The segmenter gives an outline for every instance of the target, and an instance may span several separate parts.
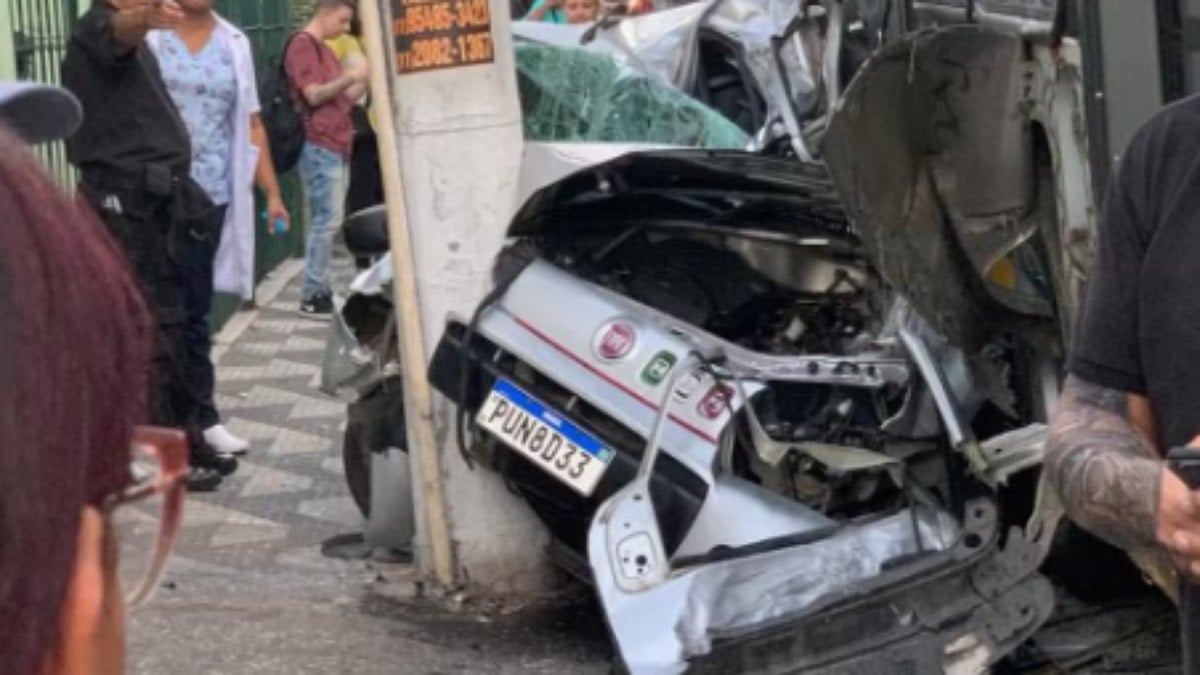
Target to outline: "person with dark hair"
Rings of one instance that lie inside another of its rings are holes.
[[[170,515],[160,521],[165,544],[140,588],[153,588],[182,507],[186,448],[179,432],[134,430],[146,416],[146,371],[153,323],[123,256],[94,214],[55,186],[13,132],[30,142],[62,138],[80,123],[80,106],[67,92],[47,87],[0,82],[0,213],[5,214],[0,239],[0,447],[0,670],[11,675],[119,675],[124,669],[124,604],[118,579],[112,510],[139,495],[161,493],[171,505]],[[132,484],[131,445],[146,442],[172,469],[154,473],[154,482]]]
[[[157,322],[153,367],[151,404],[154,424],[187,430],[193,459],[188,488],[195,490],[212,490],[239,465],[235,457],[218,453],[205,441],[198,413],[204,402],[188,377],[184,260],[198,244],[220,235],[224,215],[190,175],[192,148],[188,132],[164,85],[157,62],[144,40],[150,29],[177,27],[184,15],[174,0],[96,0],[76,24],[68,43],[62,70],[64,83],[83,105],[84,120],[79,132],[67,141],[68,157],[80,172],[80,192],[96,210],[121,246],[142,285]]]
[[[343,70],[340,62],[325,41],[335,39],[346,33],[354,16],[354,4],[348,0],[316,0],[314,15],[304,29],[289,41],[284,61],[295,99],[303,110],[306,141],[298,165],[310,209],[309,230],[307,234],[305,279],[301,294],[300,313],[304,315],[322,319],[330,317],[333,307],[329,272],[335,229],[343,219],[348,177],[348,162],[351,156],[354,134],[351,112],[357,98],[364,94],[367,78],[364,70]]]

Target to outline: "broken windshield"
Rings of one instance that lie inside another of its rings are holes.
[[[608,56],[578,49],[528,43],[516,44],[516,59],[525,138],[532,141],[618,142],[718,149],[742,149],[748,146],[750,137],[733,122],[672,86],[638,73]]]

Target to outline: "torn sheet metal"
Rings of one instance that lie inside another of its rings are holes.
[[[956,657],[949,648],[970,634],[990,661],[1028,635],[1048,617],[1054,602],[1049,584],[1035,573],[1039,558],[1023,555],[1019,534],[1010,534],[1012,551],[995,549],[995,510],[987,501],[972,502],[963,531],[949,515],[918,506],[916,514],[907,510],[867,523],[847,525],[831,536],[785,546],[772,551],[692,564],[664,575],[661,566],[634,591],[626,589],[629,571],[622,567],[621,549],[637,555],[633,542],[650,552],[656,527],[652,521],[630,522],[621,504],[633,505],[637,488],[617,494],[599,513],[589,533],[589,556],[600,596],[624,665],[635,675],[667,675],[697,668],[704,672],[735,672],[745,667],[744,660],[785,663],[792,670],[835,660],[838,644],[803,644],[813,625],[833,619],[842,624],[879,612],[888,616],[888,630],[873,622],[878,632],[837,635],[839,639],[858,646],[840,658],[872,660],[878,673],[882,662],[903,657],[886,653],[896,646],[888,632],[907,637],[926,665],[942,666]]]
[[[1044,454],[1044,447],[1048,429],[1047,425],[1038,423],[1019,428],[981,441],[981,452],[986,467],[983,480],[993,486],[1005,485],[1011,476],[1032,468],[1041,466]]]
[[[522,40],[565,47],[574,47],[605,53],[641,73],[652,76],[683,91],[695,90],[702,30],[735,44],[745,67],[767,106],[767,128],[755,135],[761,145],[781,135],[772,128],[778,123],[790,137],[802,158],[810,156],[803,144],[802,121],[814,113],[821,98],[820,75],[815,63],[819,56],[820,37],[817,22],[809,18],[799,0],[709,0],[633,17],[626,17],[606,27],[577,26],[518,21],[513,23],[513,33]]]
[[[381,359],[376,349],[359,341],[344,315],[347,299],[335,297],[323,359],[321,373],[320,390],[328,394],[335,395],[344,390],[366,391],[383,381],[387,376],[395,374],[388,367],[394,364],[381,363]],[[350,296],[382,296],[389,293],[394,271],[391,260],[391,254],[387,253],[366,270],[357,275],[350,284],[349,290]]]
[[[694,74],[692,59],[696,49],[696,30],[709,10],[708,3],[696,3],[623,19],[610,28],[598,31],[594,39],[584,45],[584,37],[593,27],[589,24],[560,24],[536,21],[513,21],[512,26],[514,37],[527,41],[564,47],[582,48],[609,55],[635,70],[685,90]]]
[[[994,311],[998,304],[1024,316],[1053,317],[1053,293],[1035,283],[995,283],[996,278],[1020,278],[1025,269],[1012,256],[1043,226],[1052,227],[1038,203],[1054,197],[1036,189],[1034,143],[1025,86],[1024,42],[1017,36],[972,26],[917,33],[887,45],[864,66],[847,90],[822,145],[831,174],[871,258],[886,279],[903,290],[917,309],[942,335],[974,355],[1008,315]]]
[[[906,510],[862,526],[851,525],[827,539],[759,556],[701,567],[694,572],[684,610],[674,623],[676,636],[688,658],[710,651],[712,634],[735,632],[790,616],[812,607],[824,598],[842,593],[852,593],[855,585],[880,575],[887,563],[924,551],[944,551],[957,541],[958,529],[949,515],[920,510],[915,522],[913,512]]]
[[[705,556],[716,546],[735,548],[801,532],[816,532],[836,527],[835,521],[792,499],[764,490],[761,486],[734,476],[718,475],[714,480],[695,520],[675,554],[676,559]]]
[[[848,474],[861,471],[871,471],[902,467],[902,462],[895,458],[864,448],[813,442],[803,442],[795,445],[798,452],[811,458],[826,467],[840,474]]]
[[[926,23],[938,22],[951,23],[976,22],[989,27],[1005,30],[1027,38],[1048,38],[1052,33],[1063,0],[917,0],[913,5],[913,12],[919,21]]]
[[[320,390],[331,395],[337,395],[342,389],[357,389],[368,386],[382,380],[376,352],[368,346],[359,343],[341,313],[346,301],[336,298],[325,346],[321,371]]]
[[[351,294],[360,295],[380,295],[390,292],[390,285],[393,279],[394,270],[391,259],[391,253],[389,252],[384,255],[365,271],[355,277],[352,281],[349,289]]]

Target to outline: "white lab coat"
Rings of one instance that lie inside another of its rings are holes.
[[[259,153],[258,149],[251,141],[250,118],[260,110],[254,63],[249,40],[242,31],[222,17],[217,16],[217,25],[212,38],[220,41],[232,56],[237,86],[237,96],[233,113],[233,137],[230,176],[232,184],[229,203],[214,264],[214,290],[235,294],[246,300],[252,299],[254,287],[255,241],[254,183]],[[164,31],[151,31],[147,36],[147,42],[156,54]]]

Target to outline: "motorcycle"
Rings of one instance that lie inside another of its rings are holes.
[[[348,391],[352,399],[347,408],[347,422],[342,445],[343,466],[349,491],[364,518],[370,517],[372,456],[395,450],[406,453],[407,446],[402,379],[397,347],[395,318],[390,287],[391,273],[385,206],[377,205],[352,214],[342,225],[346,246],[356,259],[371,261],[369,267],[358,274],[351,284],[345,300],[336,299],[323,360],[320,389],[331,396]]]

